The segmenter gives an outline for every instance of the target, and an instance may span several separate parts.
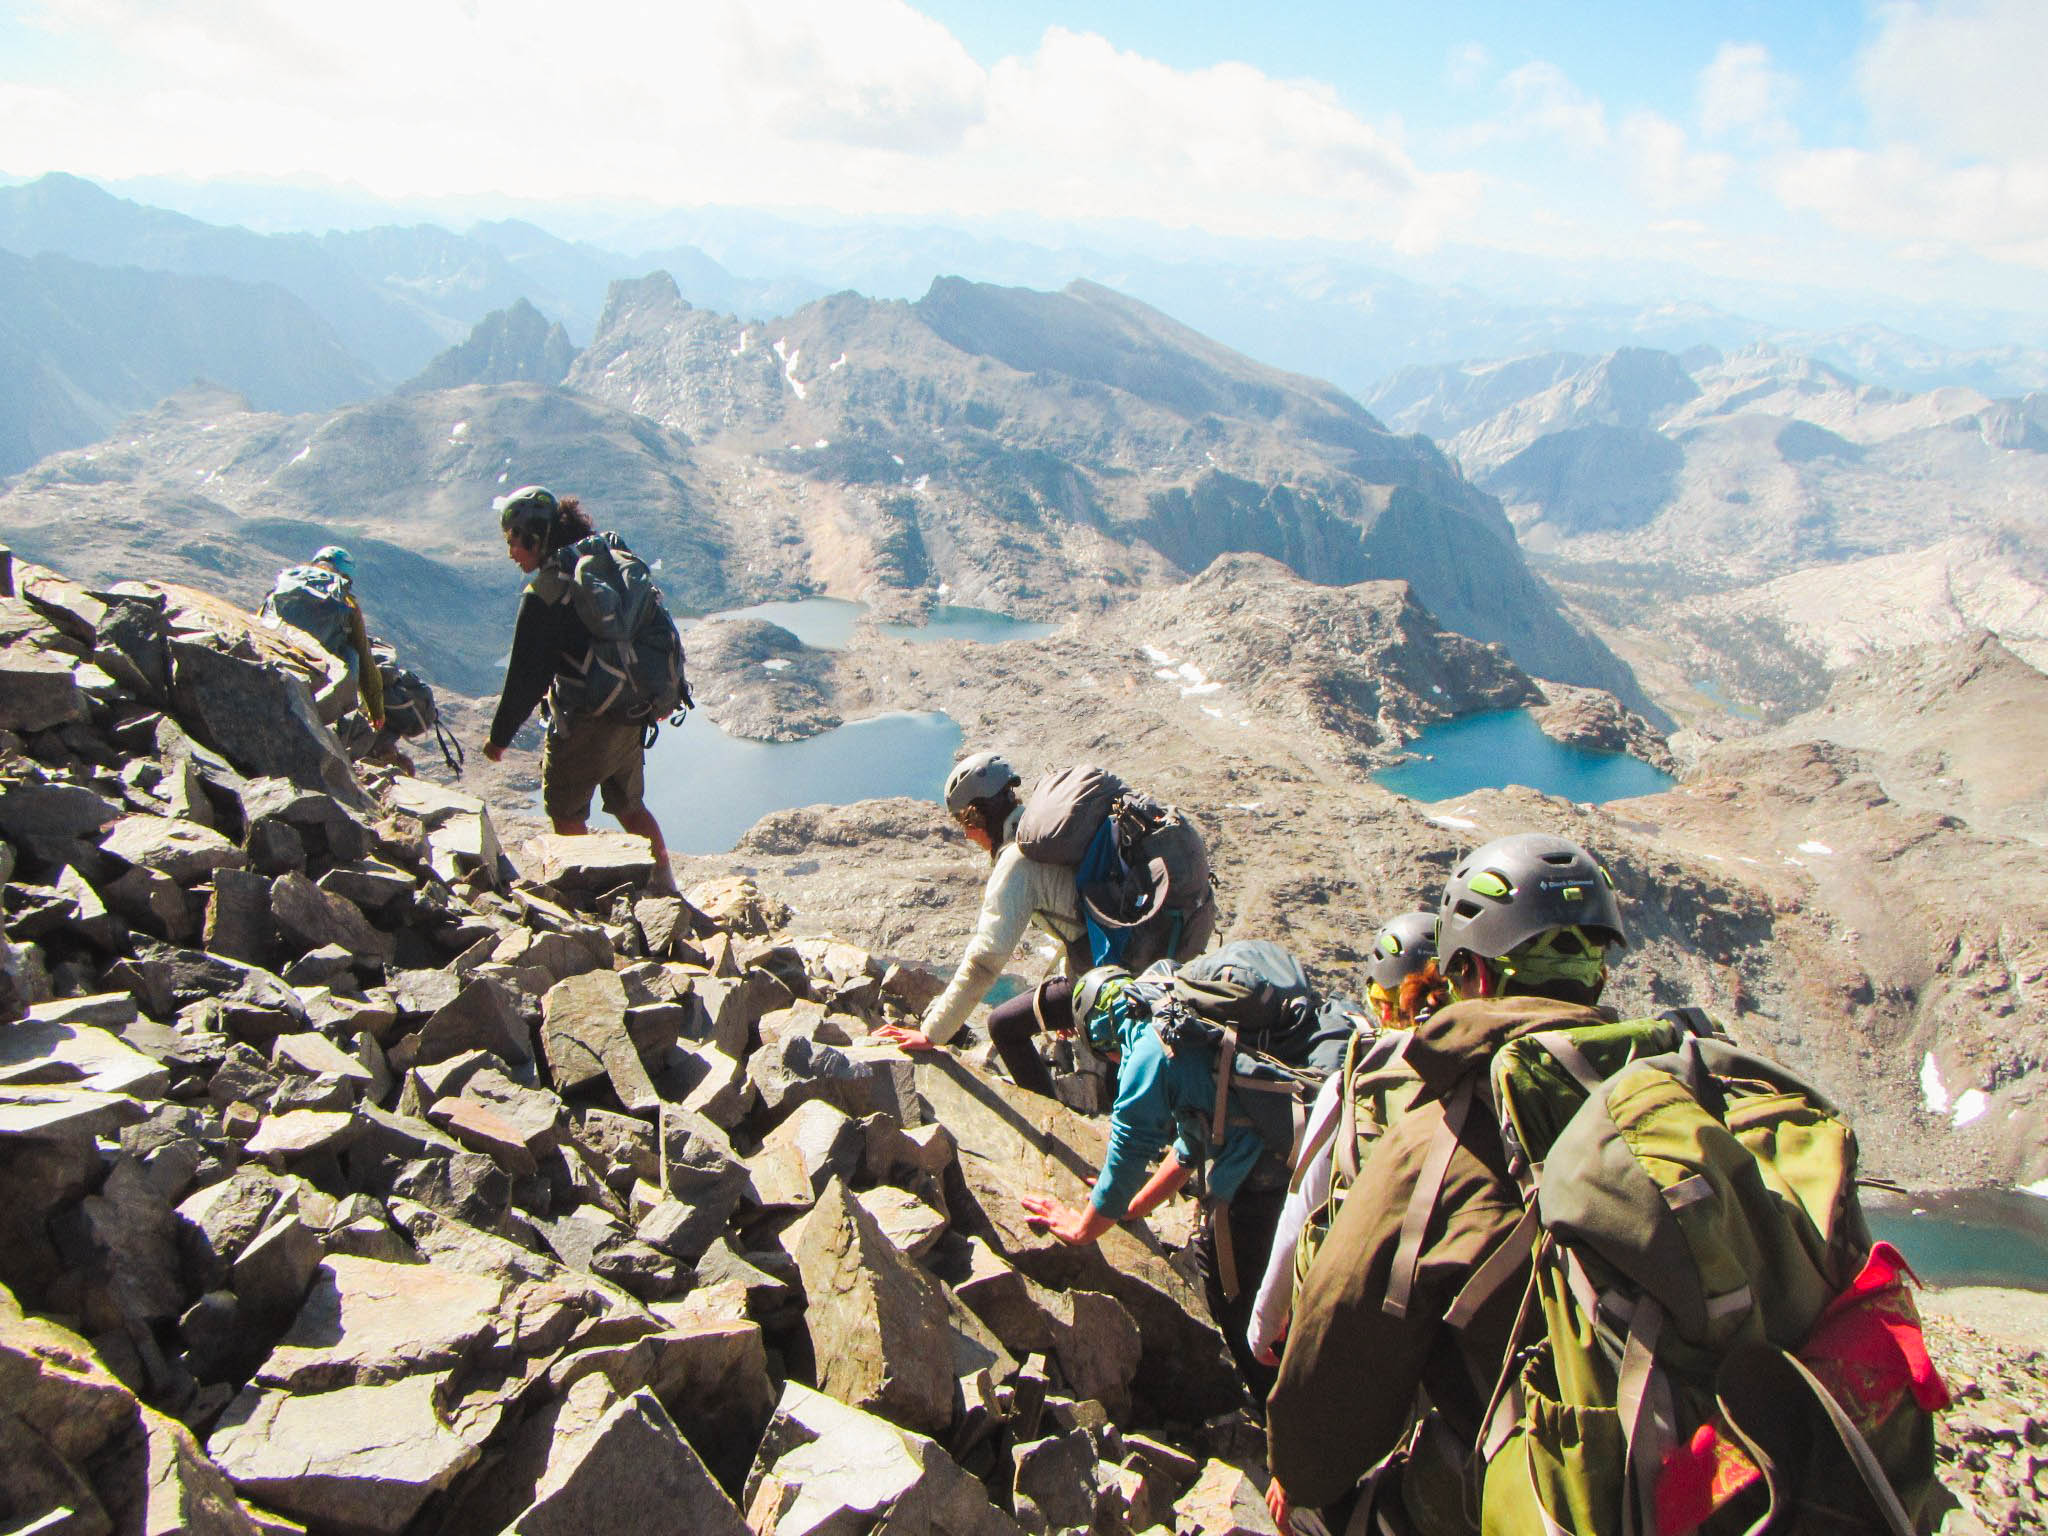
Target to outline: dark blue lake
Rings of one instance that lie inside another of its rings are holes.
[[[1374,774],[1375,781],[1392,791],[1426,803],[1448,799],[1480,789],[1519,784],[1578,802],[1595,803],[1663,792],[1675,782],[1670,776],[1630,755],[1592,751],[1560,743],[1544,735],[1529,712],[1517,709],[1484,713],[1429,727],[1408,748],[1417,758]]]
[[[843,650],[849,647],[854,629],[869,610],[865,604],[841,599],[817,597],[767,602],[707,615],[715,619],[761,619],[786,629],[807,645],[818,649]],[[924,625],[885,623],[878,626],[886,636],[918,642],[953,640],[986,643],[1035,638],[1054,631],[1055,624],[1017,619],[994,611],[962,606],[940,605],[932,609]]]
[[[1892,1242],[1904,1255],[1924,1283],[1941,1286],[1984,1285],[2048,1291],[2048,1200],[2018,1191],[1968,1190],[1900,1195],[1866,1189],[1862,1201],[1873,1237]]]
[[[681,728],[665,727],[647,762],[647,799],[674,852],[696,854],[730,851],[744,831],[771,811],[820,804],[845,804],[866,799],[905,795],[937,801],[962,739],[960,727],[943,712],[895,712],[852,723],[794,743],[769,743],[728,736],[700,712],[692,715]]]

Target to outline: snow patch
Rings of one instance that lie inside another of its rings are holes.
[[[1833,852],[1832,847],[1817,841],[1805,841],[1797,845],[1797,851],[1811,855],[1831,856]]]
[[[1201,683],[1182,687],[1180,691],[1183,697],[1200,697],[1212,695],[1221,692],[1224,685],[1219,682],[1205,681]]]
[[[1226,808],[1248,811],[1256,811],[1263,808],[1263,802],[1240,802],[1238,803],[1227,803]]]
[[[1952,1122],[1955,1128],[1960,1129],[1980,1118],[1987,1112],[1990,1104],[1988,1095],[1981,1089],[1971,1088],[1960,1095],[1956,1099]]]
[[[743,329],[740,333],[737,343],[730,349],[729,355],[736,357],[743,355],[748,349],[750,342],[750,331]]]
[[[1945,1115],[1950,1111],[1951,1102],[1939,1065],[1931,1051],[1924,1055],[1920,1071],[1920,1084],[1925,1108],[1930,1114]]]
[[[814,449],[821,450],[828,449],[830,445],[829,439],[821,438],[815,440],[812,446]]]
[[[1219,708],[1207,706],[1201,706],[1203,714],[1220,720],[1224,717],[1224,712]]]
[[[1179,673],[1173,668],[1159,668],[1154,670],[1154,675],[1157,680],[1168,682],[1178,681]]]
[[[501,472],[497,479],[496,483],[501,484],[507,483],[509,479],[509,471]]]
[[[899,455],[891,453],[890,457],[898,467],[903,467],[906,461]]]
[[[1478,824],[1470,819],[1446,815],[1426,818],[1426,823],[1443,829],[1462,831],[1476,830]]]
[[[1143,644],[1140,649],[1143,655],[1156,666],[1169,667],[1175,664],[1172,658],[1166,653],[1149,644]]]
[[[764,669],[774,672],[785,670],[792,666],[792,661],[787,658],[771,658],[762,663]]]
[[[308,442],[287,463],[294,464],[303,461],[310,456],[312,444]]]
[[[471,426],[467,420],[456,422],[450,429],[449,436],[451,443],[458,442],[467,437]]]
[[[847,365],[847,355],[843,352],[828,367],[828,372],[835,372]]]
[[[919,476],[912,486],[913,491],[922,492],[927,488],[930,477],[927,473]]]

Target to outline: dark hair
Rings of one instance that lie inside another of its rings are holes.
[[[558,498],[556,515],[546,541],[545,552],[550,554],[595,532],[591,517],[582,509],[579,497],[571,495]]]

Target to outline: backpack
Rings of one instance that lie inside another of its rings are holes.
[[[394,649],[373,639],[371,649],[381,680],[386,728],[399,737],[412,740],[432,732],[451,771],[460,777],[464,764],[464,750],[442,725],[433,689],[415,672],[399,664]]]
[[[280,572],[259,613],[267,624],[286,623],[306,633],[330,654],[346,662],[352,677],[359,660],[352,642],[352,610],[348,582],[337,573],[317,565],[297,565]]]
[[[1092,964],[1118,963],[1136,972],[1160,958],[1191,959],[1203,950],[1214,927],[1214,882],[1201,832],[1179,810],[1128,788],[1118,776],[1093,765],[1079,765],[1050,774],[1033,788],[1019,819],[1015,840],[1024,857],[1074,868]]]
[[[556,674],[549,697],[550,718],[560,721],[591,717],[640,722],[652,732],[665,717],[676,723],[693,703],[684,673],[684,652],[679,633],[648,568],[614,532],[592,534],[560,550],[531,576],[528,587],[545,603],[569,602],[592,641],[584,657]]]
[[[1339,1110],[1318,1138],[1305,1142],[1297,1153],[1289,1190],[1299,1194],[1316,1159],[1328,1148],[1330,1161],[1328,1192],[1306,1215],[1295,1245],[1294,1290],[1297,1297],[1313,1260],[1323,1244],[1374,1143],[1412,1107],[1422,1088],[1421,1078],[1405,1058],[1412,1032],[1405,1030],[1357,1031],[1350,1036],[1335,1074],[1339,1083]]]
[[[1474,1273],[1443,1319],[1458,1328],[1529,1258],[1530,1282],[1479,1444],[1480,1527],[1485,1536],[1540,1530],[1562,1536],[1871,1531],[1910,1536],[1938,1514],[1932,1414],[1948,1397],[1925,1352],[1903,1262],[1888,1244],[1872,1244],[1856,1199],[1856,1138],[1832,1102],[1783,1068],[1716,1037],[1702,1014],[1537,1031],[1506,1042],[1488,1068],[1504,1142],[1529,1203],[1521,1224]],[[1396,1255],[1386,1305],[1399,1316],[1414,1265],[1405,1243]],[[1468,1111],[1476,1085],[1470,1078],[1445,1101],[1447,1128]]]

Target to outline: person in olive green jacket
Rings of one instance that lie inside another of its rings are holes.
[[[1611,879],[1590,854],[1561,838],[1527,833],[1486,844],[1456,866],[1439,907],[1438,957],[1456,1001],[1416,1026],[1407,1057],[1425,1083],[1424,1098],[1377,1142],[1304,1280],[1267,1412],[1272,1511],[1284,1532],[1293,1506],[1318,1507],[1339,1531],[1361,1501],[1396,1531],[1461,1534],[1472,1530],[1460,1480],[1505,1361],[1528,1272],[1526,1259],[1459,1330],[1441,1320],[1474,1272],[1513,1232],[1524,1209],[1486,1088],[1485,1065],[1504,1041],[1534,1031],[1614,1020],[1614,1012],[1595,1006],[1606,981],[1608,949],[1625,941]],[[1410,1265],[1402,1251],[1403,1223],[1417,1187],[1434,1174],[1431,1156],[1448,1118],[1458,1119],[1435,1206]]]

